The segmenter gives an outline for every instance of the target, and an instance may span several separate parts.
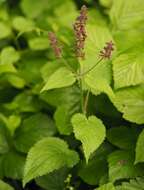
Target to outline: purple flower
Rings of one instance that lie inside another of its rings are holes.
[[[62,56],[62,51],[61,47],[60,47],[56,36],[54,32],[49,32],[48,35],[50,41],[50,45],[52,48],[55,54],[56,58],[61,58]]]
[[[87,36],[85,26],[86,26],[87,16],[87,8],[84,4],[81,8],[80,15],[77,17],[73,27],[74,29],[76,41],[76,56],[83,59],[85,58],[84,48],[85,42]]]
[[[112,41],[108,42],[107,41],[106,45],[103,49],[103,50],[100,51],[100,57],[104,59],[108,58],[109,60],[111,58],[112,52],[114,49],[113,47],[114,45]]]

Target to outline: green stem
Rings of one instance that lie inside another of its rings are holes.
[[[87,114],[87,110],[89,98],[90,90],[88,90],[85,98],[84,105],[84,114],[86,115]]]
[[[80,93],[81,105],[81,110],[83,114],[84,112],[84,100],[83,91],[82,82],[82,78],[79,78],[78,80],[80,89]],[[81,69],[79,69],[79,74],[81,74]]]

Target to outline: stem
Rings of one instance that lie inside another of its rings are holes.
[[[87,74],[95,68],[103,59],[102,57],[96,64],[86,71],[82,73],[79,75],[77,76],[83,76]]]
[[[84,105],[84,113],[86,116],[87,112],[87,108],[89,99],[90,90],[88,90],[85,98]]]
[[[81,110],[83,114],[84,112],[84,100],[83,91],[82,82],[82,78],[80,78],[78,79],[80,90],[80,95],[81,99],[80,97],[81,101]],[[81,74],[81,69],[79,69],[79,74]]]

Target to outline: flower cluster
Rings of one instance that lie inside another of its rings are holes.
[[[55,54],[56,58],[61,58],[62,56],[62,51],[61,47],[60,47],[56,36],[54,32],[49,32],[48,35],[50,42],[50,44]]]
[[[80,16],[77,17],[73,27],[74,27],[74,29],[76,40],[76,53],[77,57],[84,59],[85,57],[84,48],[86,37],[87,37],[86,32],[85,25],[86,27],[87,15],[87,7],[84,5],[83,5],[80,12]]]
[[[112,54],[112,51],[115,49],[113,47],[114,45],[112,41],[108,42],[107,41],[105,48],[104,46],[103,50],[100,51],[100,56],[102,59],[106,59],[106,58],[110,59]]]

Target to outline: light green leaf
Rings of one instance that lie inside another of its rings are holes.
[[[4,154],[4,153],[8,152],[9,148],[9,147],[6,136],[6,131],[5,127],[4,127],[0,125],[0,154]],[[0,118],[1,120],[1,116]]]
[[[16,75],[12,74],[8,73],[10,74],[6,74],[5,77],[12,86],[14,86],[14,87],[19,89],[24,88],[24,87],[26,83],[24,79]]]
[[[114,85],[116,89],[129,86],[136,85],[142,83],[144,83],[144,55],[142,47],[137,47],[137,49],[135,48],[132,50],[130,50],[125,53],[119,55],[113,62],[114,84]]]
[[[109,184],[105,184],[101,186],[100,187],[95,189],[96,190],[115,190],[115,188],[113,184],[111,183],[107,183]]]
[[[25,167],[23,182],[23,186],[24,185],[32,179],[49,173],[61,168],[65,166],[69,167],[73,167],[78,161],[79,159],[78,154],[74,151],[68,149],[68,145],[62,140],[58,138],[52,137],[46,137],[34,145],[30,150],[28,154],[27,161]]]
[[[1,180],[0,181],[0,189],[3,190],[14,190],[14,188],[10,186],[10,185],[6,183]]]
[[[24,17],[20,16],[18,16],[14,18],[12,22],[12,24],[14,28],[15,29],[21,32],[27,32],[32,31],[35,27],[35,25],[33,21]]]
[[[87,119],[85,115],[81,114],[75,114],[72,118],[72,123],[74,131],[75,137],[82,142],[82,144],[87,164],[91,155],[101,144],[104,141],[106,133],[105,128],[105,127],[100,119],[96,118],[95,116],[91,116]]]
[[[61,168],[63,169],[57,170],[47,175],[40,177],[36,179],[36,183],[41,187],[47,190],[64,190],[66,183],[65,185],[65,181],[67,177],[68,173],[68,169],[65,168]]]
[[[123,0],[119,0],[117,1],[113,1],[113,5],[111,10],[110,13],[111,22],[112,22],[114,29],[120,30],[124,30],[129,29],[140,26],[141,28],[141,25],[144,21],[144,1],[142,0],[136,0],[138,1],[133,0],[129,1]]]
[[[1,64],[11,64],[16,62],[20,59],[20,55],[13,47],[9,46],[5,48],[3,48],[2,52],[1,50],[0,60]]]
[[[139,132],[137,128],[133,127],[119,126],[121,127],[118,127],[112,128],[107,131],[107,138],[109,142],[118,147],[122,149],[129,149],[133,150],[135,147],[138,135],[139,135]]]
[[[119,111],[123,113],[123,118],[124,118],[129,121],[134,122],[138,124],[143,124],[144,122],[144,85],[140,85],[138,86],[126,88],[116,91],[115,96],[115,97],[112,101]]]
[[[53,73],[48,79],[45,85],[42,89],[41,92],[52,89],[66,87],[72,85],[76,80],[75,76],[74,75],[71,71],[64,67],[62,67],[60,68]]]
[[[136,154],[135,163],[144,162],[144,157],[143,153],[144,147],[144,129],[140,134],[137,141],[136,148]]]
[[[82,163],[79,170],[78,174],[82,179],[82,180],[88,184],[92,185],[96,185],[100,184],[101,179],[105,176],[108,176],[108,171],[107,158],[108,154],[112,152],[113,149],[112,148],[109,144],[102,144],[96,151],[92,157],[87,164],[84,162],[82,162]]]
[[[17,152],[13,151],[11,151],[3,155],[2,160],[2,166],[3,172],[3,176],[14,179],[21,179],[23,175],[24,168],[25,162],[25,156],[22,155]]]
[[[10,27],[6,24],[2,22],[0,22],[0,32],[1,30],[0,35],[0,39],[6,38],[11,35],[11,31]]]
[[[134,165],[134,153],[133,153],[130,151],[115,151],[108,156],[109,170],[109,180],[113,182],[120,179],[129,178],[133,178],[139,176],[143,176],[144,174],[144,169],[142,165]]]
[[[35,50],[44,50],[49,48],[49,43],[48,38],[44,37],[37,37],[30,39],[28,42],[30,49]]]
[[[56,130],[54,123],[48,116],[44,114],[38,113],[39,114],[35,114],[30,117],[25,119],[22,124],[17,130],[14,137],[15,146],[17,149],[19,151],[27,153],[30,148],[38,141],[42,139],[44,137],[51,136],[55,134]]]
[[[15,67],[11,64],[0,64],[0,74],[5,73],[16,73],[17,71]]]

